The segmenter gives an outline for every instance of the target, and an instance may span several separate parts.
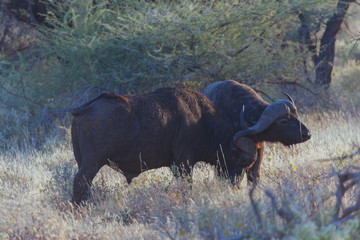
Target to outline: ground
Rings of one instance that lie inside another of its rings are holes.
[[[262,179],[250,199],[249,188],[245,181],[235,188],[225,179],[215,177],[212,167],[199,163],[194,170],[193,185],[191,189],[187,181],[180,181],[173,178],[170,170],[166,168],[144,173],[137,178],[129,186],[121,174],[107,167],[103,168],[95,179],[91,198],[84,206],[74,209],[70,203],[73,177],[77,169],[70,142],[56,137],[49,139],[44,150],[37,150],[30,145],[22,149],[11,149],[1,152],[0,160],[0,239],[20,238],[25,239],[199,239],[283,238],[290,239],[352,239],[360,233],[360,222],[358,217],[353,217],[339,224],[334,222],[335,205],[336,201],[335,194],[338,183],[336,172],[343,171],[350,165],[359,166],[358,156],[340,161],[328,159],[353,153],[360,144],[360,124],[358,116],[354,113],[336,112],[316,112],[299,117],[312,131],[313,135],[310,141],[289,148],[276,144],[267,144],[261,171]],[[347,206],[353,205],[358,197],[355,188],[345,195],[343,203]],[[286,213],[281,216],[276,212],[277,208]],[[271,204],[271,195],[276,204]]]

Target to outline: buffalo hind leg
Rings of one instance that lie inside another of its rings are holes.
[[[90,194],[90,188],[93,180],[100,168],[85,168],[81,167],[78,172],[75,176],[74,178],[73,189],[73,202],[78,205],[80,204],[82,200],[86,200],[89,198]]]

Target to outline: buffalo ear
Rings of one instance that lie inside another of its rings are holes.
[[[251,139],[244,137],[238,137],[235,141],[235,143],[236,147],[243,151],[247,153],[251,156],[255,156],[257,151],[257,149],[256,145]]]

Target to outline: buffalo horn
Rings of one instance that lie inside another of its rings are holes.
[[[293,99],[290,95],[285,92],[281,92],[289,99],[289,101],[295,106],[294,100]]]
[[[254,135],[262,132],[268,128],[275,120],[282,116],[290,115],[292,111],[291,106],[293,106],[289,101],[285,100],[280,100],[280,101],[273,103],[266,107],[260,118],[255,125],[247,129],[244,129],[240,131],[235,134],[234,138],[235,142],[239,137],[249,136],[250,135]]]

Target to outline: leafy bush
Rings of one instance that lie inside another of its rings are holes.
[[[50,65],[44,68],[46,75],[37,79],[38,90],[47,87],[48,98],[75,91],[82,87],[97,86],[106,89],[115,89],[122,93],[137,92],[164,86],[191,83],[202,83],[232,78],[253,84],[268,80],[276,80],[284,77],[295,80],[302,75],[302,62],[300,45],[296,39],[297,13],[303,11],[324,5],[323,1],[304,1],[295,4],[284,1],[251,1],[253,2],[224,1],[213,4],[190,0],[175,2],[113,1],[101,0],[95,4],[90,1],[78,0],[69,2],[60,18],[54,12],[48,20],[52,28],[42,30],[42,45],[45,56]]]
[[[320,1],[306,0],[293,2],[285,1],[200,1],[193,0],[177,1],[137,1],[101,0],[97,1],[76,0],[72,1],[61,1],[49,8],[46,27],[40,27],[38,46],[18,56],[17,61],[9,62],[4,60],[0,66],[0,84],[13,94],[6,104],[10,105],[16,102],[17,110],[25,108],[30,116],[29,121],[33,124],[42,119],[45,106],[52,115],[46,119],[53,119],[64,113],[67,107],[72,107],[80,104],[103,89],[114,90],[123,94],[142,92],[164,86],[184,86],[198,90],[210,82],[227,79],[235,79],[252,85],[264,82],[284,80],[301,81],[305,78],[303,73],[304,59],[308,54],[298,39],[298,13],[318,9],[319,13],[334,8],[334,1]]]

